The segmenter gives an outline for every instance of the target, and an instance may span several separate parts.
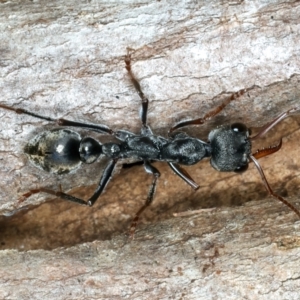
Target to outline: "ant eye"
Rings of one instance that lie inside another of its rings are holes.
[[[241,173],[247,170],[248,168],[248,164],[241,166],[236,168],[234,171],[236,173]]]
[[[240,123],[235,123],[231,125],[231,129],[235,132],[247,132],[248,130],[248,129],[244,124]]]

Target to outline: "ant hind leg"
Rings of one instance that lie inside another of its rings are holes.
[[[99,198],[111,177],[118,159],[115,159],[110,161],[104,170],[98,185],[92,196],[86,201],[85,201],[81,199],[65,193],[60,190],[55,190],[47,188],[41,187],[42,188],[33,189],[22,195],[22,197],[19,201],[19,203],[21,203],[34,194],[43,193],[49,194],[68,201],[82,205],[89,206],[93,206],[97,199]]]
[[[16,108],[2,104],[0,104],[0,108],[2,108],[8,110],[13,111],[18,114],[24,114],[39,119],[55,123],[60,126],[69,126],[81,128],[85,128],[90,130],[106,134],[115,135],[115,132],[108,127],[108,126],[100,124],[96,125],[97,124],[90,124],[81,122],[73,121],[61,118],[57,119],[42,115],[20,108]]]

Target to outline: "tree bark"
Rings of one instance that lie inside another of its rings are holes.
[[[164,163],[154,164],[162,173],[153,205],[142,215],[141,223],[151,223],[138,232],[136,241],[127,244],[124,234],[109,241],[92,241],[109,239],[115,234],[126,231],[135,213],[144,202],[151,179],[140,166],[122,170],[110,182],[105,193],[92,208],[82,207],[40,194],[19,204],[20,195],[35,187],[44,186],[58,189],[61,184],[64,191],[86,199],[91,195],[101,175],[105,161],[83,166],[74,174],[56,176],[37,169],[28,162],[23,150],[27,142],[39,132],[58,127],[54,124],[0,109],[0,214],[0,249],[45,249],[25,252],[6,250],[1,251],[1,273],[0,298],[49,299],[99,298],[174,299],[235,299],[239,298],[260,299],[270,298],[297,299],[299,243],[297,217],[280,203],[265,201],[249,203],[241,208],[223,208],[184,218],[173,218],[173,213],[202,208],[240,205],[248,201],[264,199],[266,194],[257,171],[250,167],[245,174],[220,173],[212,169],[207,160],[187,169],[201,188],[196,192],[175,176]],[[155,133],[166,136],[168,129],[178,121],[200,117],[222,103],[225,98],[240,90],[250,89],[248,93],[236,99],[217,116],[202,126],[186,129],[188,133],[206,141],[211,128],[229,122],[242,122],[255,129],[267,123],[280,113],[294,107],[299,107],[300,49],[299,23],[300,1],[180,1],[147,3],[140,1],[111,3],[63,1],[37,2],[28,1],[12,2],[0,3],[0,103],[29,110],[47,116],[107,125],[113,129],[126,129],[138,134],[140,127],[138,113],[141,102],[126,73],[124,59],[127,47],[134,49],[132,68],[149,100],[149,123]],[[262,159],[261,163],[271,186],[281,195],[296,203],[299,195],[299,115],[280,123],[267,137],[253,146],[253,150],[276,143],[283,136],[283,148],[272,156]],[[83,136],[92,135],[102,142],[107,137],[76,129]]]
[[[0,299],[174,299],[298,299],[300,286],[299,271],[300,250],[299,221],[293,213],[272,200],[266,201],[253,201],[242,207],[205,210],[188,216],[175,218],[154,225],[141,227],[134,241],[128,241],[125,236],[118,236],[109,241],[96,241],[67,248],[60,248],[50,251],[40,250],[21,252],[14,250],[3,250],[0,254]]]

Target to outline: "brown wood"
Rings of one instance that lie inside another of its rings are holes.
[[[299,221],[293,212],[284,207],[278,201],[268,200],[253,201],[242,207],[206,210],[183,217],[178,217],[153,225],[141,226],[134,241],[129,242],[124,235],[118,236],[109,241],[96,241],[67,248],[60,248],[50,251],[40,250],[20,252],[13,250],[0,251],[0,298],[5,299],[121,299],[127,298],[132,299],[282,299],[298,299],[300,286],[299,271],[300,248]],[[294,204],[299,203],[298,199],[289,198]]]

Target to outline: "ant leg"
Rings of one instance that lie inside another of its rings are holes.
[[[253,155],[249,155],[250,158],[254,163],[256,167],[259,172],[262,179],[265,187],[269,194],[280,201],[287,206],[299,216],[297,217],[300,217],[300,213],[298,209],[293,205],[283,198],[275,193],[273,191],[269,185],[267,180],[262,169],[260,165],[256,159]]]
[[[100,125],[90,124],[79,122],[73,121],[61,118],[57,120],[56,121],[59,126],[69,126],[83,128],[88,129],[93,131],[111,135],[115,135],[115,132],[107,126],[106,125],[98,124]]]
[[[150,134],[152,133],[150,128],[147,124],[147,120],[148,104],[149,101],[142,91],[142,90],[138,81],[133,74],[131,68],[131,54],[128,49],[128,53],[125,57],[125,67],[136,90],[138,94],[142,101],[142,109],[141,116],[142,126],[143,124],[142,132],[145,134]],[[195,190],[199,188],[199,187],[194,181],[188,173],[187,171],[177,165],[178,164],[169,163],[169,165],[174,172],[191,186],[195,189]]]
[[[33,189],[23,195],[23,198],[19,201],[22,202],[29,197],[34,194],[41,193],[46,193],[74,203],[79,203],[77,204],[92,206],[96,201],[102,193],[107,184],[111,177],[113,171],[117,162],[117,159],[113,160],[111,160],[104,170],[97,188],[93,195],[86,201],[68,194],[64,193],[60,190],[61,191],[51,190],[53,189],[43,188]]]
[[[200,187],[199,186],[192,178],[186,170],[177,164],[175,163],[168,162],[168,164],[175,174],[177,175],[193,188],[195,190],[196,190]],[[185,138],[189,136],[186,133],[182,132],[177,132],[169,135],[170,139],[181,138]]]
[[[193,188],[195,190],[196,190],[200,187],[199,186],[192,178],[186,170],[177,164],[175,163],[168,162],[168,164],[175,174],[177,175]],[[177,132],[175,133],[169,134],[170,139],[181,138],[185,138],[189,136],[186,133],[182,132]]]
[[[195,190],[196,190],[200,187],[192,178],[185,169],[182,168],[177,164],[169,162],[168,164],[170,167],[175,173],[177,175],[187,183]]]
[[[153,175],[153,180],[149,190],[147,198],[145,204],[139,209],[134,218],[131,224],[129,232],[130,238],[131,239],[133,239],[137,224],[140,216],[147,207],[152,203],[154,196],[156,188],[158,178],[160,177],[160,172],[147,161],[144,161],[144,167],[147,173],[149,173]]]
[[[94,204],[102,193],[111,177],[117,163],[118,159],[112,159],[108,164],[104,170],[100,179],[98,186],[96,190],[92,196],[87,202],[89,206],[95,205]]]
[[[112,160],[111,160],[104,170],[97,188],[93,195],[89,198],[87,202],[89,206],[92,206],[103,192],[111,177],[117,163],[118,159],[114,159]]]
[[[281,149],[282,143],[282,139],[280,139],[280,141],[278,145],[267,147],[269,148],[259,149],[251,155],[255,156],[253,157],[257,159],[258,159],[271,154],[276,152]]]
[[[141,87],[138,81],[132,72],[131,65],[131,54],[129,49],[127,49],[127,54],[125,57],[125,67],[127,71],[131,81],[133,84],[138,94],[142,101],[142,109],[141,114],[140,116],[143,127],[149,129],[150,131],[150,129],[147,125],[147,119],[148,105],[149,101],[142,91]]]
[[[84,128],[94,131],[106,134],[114,135],[115,134],[113,130],[112,130],[108,127],[104,125],[99,124],[99,125],[83,123],[81,122],[77,122],[61,118],[59,119],[54,119],[47,116],[40,115],[21,108],[16,108],[4,105],[5,104],[0,104],[0,108],[1,108],[13,111],[18,114],[23,114],[31,116],[36,118],[39,119],[48,121],[53,122],[60,126],[70,126]]]
[[[279,115],[273,120],[269,123],[262,127],[260,131],[253,137],[250,137],[251,140],[262,137],[264,135],[271,129],[280,122],[287,117],[295,112],[299,111],[299,108],[292,108],[287,111],[282,113]]]
[[[31,196],[35,194],[42,193],[44,193],[52,195],[65,200],[80,204],[81,205],[89,205],[85,201],[81,199],[62,192],[63,191],[58,191],[46,188],[41,187],[41,188],[29,190],[27,193],[23,194],[21,200],[20,198],[19,203],[23,202],[24,201]]]
[[[0,108],[1,108],[13,111],[18,114],[24,114],[40,119],[52,122],[55,122],[56,120],[49,117],[40,115],[29,111],[21,108],[16,108],[12,107],[2,104],[0,104]]]
[[[252,87],[244,89],[241,90],[234,93],[230,96],[225,99],[222,104],[221,104],[217,107],[211,111],[205,114],[203,118],[199,118],[187,121],[183,121],[174,126],[169,130],[169,134],[175,130],[179,128],[180,128],[191,125],[201,125],[205,123],[205,122],[213,117],[219,113],[232,101],[236,99],[248,91],[252,89],[253,89],[253,85]]]

